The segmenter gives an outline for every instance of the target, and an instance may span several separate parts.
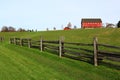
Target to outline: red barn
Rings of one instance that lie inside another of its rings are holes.
[[[82,19],[81,24],[81,28],[102,28],[102,20],[98,18],[91,18],[93,19],[89,18],[85,18],[87,19]]]

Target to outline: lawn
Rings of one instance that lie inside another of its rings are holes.
[[[43,36],[45,40],[46,39],[51,40],[55,40],[59,38],[59,36],[63,36],[65,37],[65,41],[79,42],[86,42],[91,43],[94,36],[96,36],[101,40],[98,40],[102,43],[108,43],[110,44],[119,46],[120,44],[120,40],[119,42],[120,36],[119,38],[120,33],[120,29],[97,29],[89,30],[85,29],[87,30],[78,30],[62,31],[58,31],[38,32],[33,32],[11,33],[0,33],[0,36],[4,36],[5,37],[5,41],[4,42],[0,42],[0,80],[120,80],[120,70],[114,68],[110,68],[106,66],[102,65],[96,67],[91,64],[85,62],[74,60],[67,58],[64,57],[60,58],[56,55],[52,54],[48,52],[40,52],[40,50],[24,47],[16,46],[18,45],[9,44],[8,41],[10,37],[15,37],[13,36],[24,38],[31,38],[35,40],[37,39],[38,40],[40,36]],[[114,42],[113,40],[114,38]]]
[[[47,52],[40,52],[39,50],[27,48],[28,47],[22,47],[14,45],[5,44],[1,44],[0,47],[1,52],[0,53],[0,80],[97,80],[119,80],[120,78],[120,74],[119,70],[109,68],[101,65],[102,66],[95,67],[92,65],[91,64],[80,61],[73,60],[66,58],[59,58],[58,56],[51,54]]]
[[[14,37],[27,38],[32,38],[34,40],[39,40],[41,35],[44,38],[42,39],[49,40],[56,40],[60,39],[58,38],[62,36],[64,37],[64,41],[71,42],[80,42],[91,43],[93,42],[93,38],[96,37],[98,37],[98,42],[101,43],[105,43],[109,44],[116,45],[120,46],[120,40],[119,42],[120,38],[119,36],[120,34],[120,29],[118,28],[113,28],[115,29],[109,28],[106,28],[102,29],[79,29],[75,30],[61,31],[62,30],[58,31],[48,31],[32,32],[9,32],[3,33],[5,32],[0,33],[0,36],[4,36],[6,38],[4,39],[8,41],[10,37]]]

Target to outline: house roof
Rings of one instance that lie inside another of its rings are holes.
[[[103,21],[99,18],[83,18],[81,22],[83,23],[86,22],[101,22]]]
[[[65,26],[64,30],[70,30],[72,28],[66,27]]]

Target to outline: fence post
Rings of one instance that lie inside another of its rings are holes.
[[[0,37],[0,42],[2,42],[2,37]]]
[[[14,36],[14,44],[16,45],[17,44],[16,39]]]
[[[12,38],[9,38],[9,44],[12,44]]]
[[[63,46],[63,37],[60,37],[59,42],[59,56],[61,59],[62,56],[64,44]]]
[[[2,36],[2,43],[5,39],[4,36],[3,38]]]
[[[0,37],[0,42],[3,42],[4,41],[4,37]]]
[[[2,42],[2,37],[0,37],[0,42]]]
[[[43,50],[43,40],[41,36],[40,38],[40,47],[41,53]]]
[[[96,36],[94,39],[94,66],[98,66],[98,56],[97,51],[98,53],[98,45],[97,44],[98,40]]]
[[[28,39],[28,47],[31,48],[31,39]]]
[[[10,38],[9,40],[9,44],[14,44],[14,38]]]
[[[24,39],[20,38],[20,46],[23,46],[23,40]]]

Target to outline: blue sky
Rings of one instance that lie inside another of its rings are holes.
[[[2,28],[2,26],[12,26],[16,28],[17,29],[21,27],[22,28],[27,29],[31,29],[46,30],[46,28],[53,29],[53,27],[56,27],[58,29],[62,29],[61,25],[66,26],[68,22],[71,22],[73,26],[75,25],[79,28],[81,27],[80,22],[81,24],[81,18],[101,18],[104,24],[105,23],[117,23],[120,19],[120,0],[0,0],[0,28]]]

